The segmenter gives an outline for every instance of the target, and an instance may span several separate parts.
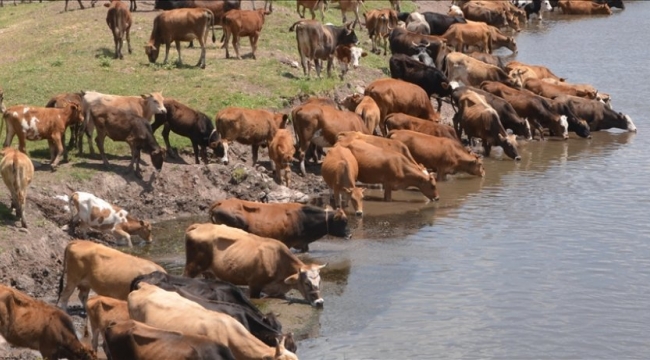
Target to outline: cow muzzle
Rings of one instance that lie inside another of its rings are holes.
[[[319,298],[311,302],[312,307],[323,308],[324,304],[324,300],[321,298]]]
[[[359,217],[363,216],[363,211],[357,211],[356,210],[355,215]],[[349,237],[349,234],[348,235]]]

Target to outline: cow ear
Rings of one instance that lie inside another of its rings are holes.
[[[363,57],[365,57],[369,54],[365,51],[363,51],[361,55]]]
[[[140,226],[144,227],[145,226],[145,222],[142,220],[139,221]]]
[[[297,273],[288,277],[284,280],[284,283],[288,285],[293,285],[297,283],[299,279],[300,272]]]
[[[441,85],[442,88],[446,90],[447,89],[449,88],[449,83],[447,82],[442,82]]]

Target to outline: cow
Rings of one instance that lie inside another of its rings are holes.
[[[385,137],[369,135],[354,131],[345,131],[339,133],[337,136],[337,142],[334,146],[341,145],[346,145],[355,140],[360,140],[370,144],[381,148],[385,150],[391,150],[399,153],[405,156],[409,162],[417,163],[406,146],[402,143]],[[418,164],[422,171],[427,171],[424,167]],[[430,123],[434,122],[426,121]]]
[[[91,344],[93,351],[97,351],[99,343],[100,333],[104,342],[104,353],[109,354],[107,347],[107,343],[105,335],[105,331],[112,322],[118,322],[130,320],[126,301],[103,296],[93,296],[87,300],[87,316],[89,320],[91,329]]]
[[[356,93],[345,98],[341,101],[341,105],[351,111],[353,111],[362,118],[366,126],[370,133],[375,134],[377,125],[379,124],[381,114],[379,108],[374,100],[370,97],[359,93]]]
[[[126,300],[129,293],[131,283],[136,276],[157,271],[166,272],[162,267],[148,260],[133,256],[94,242],[82,240],[74,240],[69,242],[64,251],[63,270],[59,282],[57,303],[62,309],[67,310],[67,305],[70,297],[76,288],[80,289],[78,296],[82,306],[86,309],[90,289],[98,295],[105,296],[120,300]]]
[[[443,14],[432,12],[423,12],[422,14],[429,25],[430,31],[430,35],[434,35],[441,36],[448,30],[451,25],[459,23],[468,23],[463,16],[451,16]]]
[[[445,39],[448,45],[458,52],[466,52],[467,46],[474,46],[478,48],[483,52],[488,53],[492,53],[492,33],[489,27],[490,25],[480,22],[470,22],[472,23],[458,24],[452,24],[449,28],[441,37]]]
[[[569,95],[587,98],[588,99],[596,99],[597,95],[597,90],[593,89],[588,89],[578,88],[562,84],[562,82],[556,83],[552,83],[538,79],[532,78],[528,78],[523,83],[524,88],[538,95],[551,99],[558,96],[565,95]]]
[[[449,52],[446,45],[446,40],[440,36],[424,35],[409,32],[405,29],[398,27],[391,31],[389,38],[390,49],[392,54],[405,54],[409,56],[417,55],[419,59],[429,57],[437,69],[442,69],[444,65],[444,60]]]
[[[500,68],[505,71],[505,67],[507,63],[506,57],[501,56],[497,56],[480,52],[472,52],[467,55],[473,58],[481,61],[488,64],[496,66]]]
[[[246,201],[234,198],[214,202],[208,210],[211,222],[215,224],[222,224],[241,229],[261,237],[276,239],[288,247],[297,249],[303,252],[309,251],[309,244],[327,235],[338,237],[348,238],[350,234],[347,224],[348,220],[343,211],[331,211],[312,206],[295,203],[275,203],[269,204]]]
[[[607,4],[601,4],[590,1],[577,0],[559,0],[558,5],[564,14],[573,15],[610,15],[613,13],[610,8]]]
[[[309,61],[314,61],[316,73],[319,79],[322,67],[321,60],[327,60],[327,75],[331,78],[331,69],[336,47],[340,45],[354,45],[358,43],[358,39],[353,28],[354,23],[349,23],[344,26],[324,25],[317,21],[313,20],[302,20],[295,23],[290,27],[289,31],[295,31],[297,44],[303,70],[305,76],[310,77],[310,70]]]
[[[384,50],[384,56],[387,52],[388,38],[390,33],[393,28],[397,27],[397,14],[395,10],[387,9],[377,9],[375,10],[370,10],[363,14],[368,33],[372,43],[372,52],[378,54],[382,53],[379,47],[380,43]]]
[[[73,235],[77,226],[88,227],[104,232],[111,232],[118,240],[125,240],[129,247],[133,247],[131,239],[131,235],[137,235],[148,243],[152,243],[151,225],[148,221],[140,220],[131,215],[125,210],[89,193],[77,191],[71,194],[69,198],[69,205],[71,214],[70,229]]]
[[[159,55],[161,45],[165,43],[165,57],[163,62],[167,64],[171,42],[175,42],[176,47],[178,54],[178,63],[182,64],[180,41],[190,41],[198,38],[201,49],[201,56],[196,66],[204,69],[206,65],[206,44],[210,27],[215,24],[215,18],[213,14],[210,10],[203,8],[185,8],[166,11],[158,15],[154,18],[152,30],[149,41],[145,47],[145,51],[151,64],[155,63]],[[212,34],[212,41],[216,41],[213,27]]]
[[[625,7],[623,0],[593,0],[594,2],[602,4],[603,3],[607,4],[610,8],[618,8],[624,11]]]
[[[215,150],[215,154],[221,157],[221,161],[225,164],[229,164],[228,153],[229,147],[228,143],[233,141],[252,146],[252,157],[253,165],[257,164],[258,156],[258,152],[260,145],[268,145],[272,140],[278,129],[285,129],[289,118],[287,114],[256,109],[249,109],[234,107],[228,107],[221,110],[215,117],[215,125],[219,135],[217,139],[217,146]]]
[[[361,57],[365,57],[368,55],[366,51],[359,47],[348,45],[340,45],[336,47],[334,55],[338,62],[340,67],[341,71],[340,79],[343,80],[349,69],[350,65],[356,69],[359,65],[359,61]]]
[[[358,24],[360,30],[362,26],[360,22],[359,15],[358,10],[359,12],[359,6],[364,4],[364,0],[338,0],[340,9],[342,14],[342,23],[347,23],[347,19],[346,14],[348,12],[353,12],[355,16],[355,20],[353,24]]]
[[[328,3],[328,0],[296,0],[296,10],[301,19],[304,19],[306,10],[309,9],[313,21],[315,18],[315,11],[313,10],[319,9],[321,17],[321,21],[324,21],[324,11],[327,7]],[[302,6],[302,13],[299,11]]]
[[[553,8],[548,0],[539,0],[525,1],[519,0],[519,3],[523,3],[522,5],[517,7],[523,7],[526,14],[526,19],[529,20],[531,15],[536,15],[539,21],[542,21],[544,11],[545,12],[552,11]]]
[[[423,14],[417,12],[413,12],[409,14],[409,15],[406,21],[406,30],[415,33],[426,35],[430,35],[430,27]]]
[[[226,58],[230,58],[228,43],[232,35],[232,43],[237,59],[241,59],[239,50],[240,46],[240,36],[248,36],[252,49],[252,58],[256,59],[255,52],[257,48],[257,43],[265,20],[265,16],[271,13],[263,9],[258,10],[232,10],[225,14],[223,18],[224,42],[226,50]]]
[[[210,10],[213,16],[214,21],[214,25],[222,25],[223,16],[229,11],[233,9],[241,9],[241,0],[163,0],[156,0],[154,3],[154,9],[159,10],[169,10],[185,8],[202,8]]]
[[[423,89],[429,97],[437,94],[437,100],[438,106],[437,111],[440,112],[442,105],[442,98],[451,96],[451,90],[447,78],[443,72],[431,66],[428,66],[403,54],[395,54],[390,57],[389,64],[392,79],[400,79],[413,84],[417,85]]]
[[[453,127],[445,124],[442,124],[415,117],[401,113],[392,113],[387,116],[384,121],[386,135],[392,130],[410,130],[433,136],[447,138],[453,140],[460,141]]]
[[[300,163],[301,174],[306,177],[305,162],[305,152],[309,149],[310,142],[317,146],[324,147],[332,146],[336,141],[336,135],[342,131],[360,131],[364,133],[370,133],[361,117],[354,112],[338,110],[330,106],[311,103],[296,106],[292,111],[292,115],[294,131],[298,137],[298,159]]]
[[[628,115],[614,111],[601,102],[596,100],[585,99],[580,97],[570,96],[557,96],[554,100],[559,103],[568,105],[575,114],[579,117],[586,120],[590,127],[590,131],[595,131],[604,130],[612,128],[617,128],[625,130],[629,132],[637,132],[637,128]]]
[[[274,164],[276,181],[280,184],[282,184],[282,173],[284,170],[284,179],[285,186],[289,187],[290,185],[291,170],[290,166],[293,161],[293,157],[295,150],[293,134],[287,129],[278,129],[269,145],[269,157]]]
[[[72,320],[68,315],[59,309],[42,301],[33,298],[19,291],[0,284],[0,335],[13,346],[24,347],[39,351],[44,359],[97,360],[96,353],[89,349],[77,338]]]
[[[20,218],[22,227],[27,228],[24,211],[25,211],[27,190],[33,178],[34,172],[34,167],[31,161],[27,155],[14,148],[6,147],[1,152],[3,157],[0,161],[0,172],[4,182],[10,192],[11,202],[10,211],[16,208],[16,217]]]
[[[105,335],[109,358],[118,359],[148,360],[167,359],[189,360],[200,359],[223,360],[236,360],[230,349],[203,336],[187,335],[180,332],[159,329],[134,320],[128,319],[120,322],[112,322],[106,327]]]
[[[517,16],[511,12],[511,8],[507,8],[508,4],[493,4],[490,2],[473,2],[473,1],[461,6],[462,13],[465,19],[479,22],[483,22],[498,28],[509,27],[518,32],[521,30],[519,26],[519,20]]]
[[[68,1],[70,0],[65,0],[64,12],[67,12],[68,6]],[[81,9],[85,9],[83,5],[81,0],[77,0],[79,4]],[[91,7],[94,7],[97,1],[100,1],[98,0],[92,0],[91,3]],[[132,2],[135,2],[137,0],[132,0]],[[15,0],[14,0],[14,4],[15,4]]]
[[[6,108],[3,103],[4,97],[4,93],[1,87],[0,89],[0,113],[4,113],[6,109]]]
[[[189,138],[192,144],[196,164],[199,164],[199,154],[203,163],[208,164],[207,149],[216,147],[217,133],[213,123],[207,115],[191,108],[172,98],[165,98],[163,102],[166,111],[163,113],[155,114],[153,124],[151,125],[153,134],[161,126],[163,126],[162,134],[167,150],[169,156],[179,156],[174,151],[169,141],[169,135],[171,131],[181,136]]]
[[[553,79],[562,82],[566,80],[554,74],[551,70],[544,66],[538,65],[532,65],[523,63],[516,61],[510,61],[505,66],[504,70],[509,73],[516,70],[520,70],[522,80],[525,80],[529,78],[544,79]]]
[[[517,45],[516,41],[513,37],[504,35],[500,30],[495,27],[491,26],[489,27],[491,38],[491,48],[494,50],[499,48],[504,47],[510,50],[514,54],[518,53]]]
[[[388,138],[397,140],[405,144],[415,159],[427,168],[436,172],[436,181],[445,181],[447,174],[454,174],[460,171],[473,175],[482,177],[486,176],[481,157],[467,150],[459,141],[450,139],[432,136],[408,130],[396,130],[390,132]]]
[[[82,145],[78,145],[81,140],[82,142],[83,128],[85,124],[85,115],[86,111],[83,107],[83,96],[82,92],[76,92],[74,93],[64,93],[58,94],[52,97],[45,106],[49,108],[65,108],[70,103],[74,103],[81,104],[82,108],[81,110],[84,117],[84,121],[81,123],[77,123],[70,125],[70,139],[66,148],[69,150]],[[0,112],[4,112],[0,103],[0,105]],[[0,95],[0,102],[1,104],[1,93]]]
[[[76,103],[67,103],[65,108],[52,108],[34,107],[21,105],[9,107],[3,114],[3,124],[0,124],[0,130],[6,122],[6,135],[4,147],[10,146],[15,135],[18,136],[20,152],[26,153],[26,139],[33,141],[47,139],[50,151],[50,164],[53,171],[55,171],[63,155],[64,161],[67,161],[67,150],[63,145],[65,142],[65,132],[68,126],[75,124],[82,123],[84,119],[80,104]]]
[[[564,81],[560,81],[550,78],[543,78],[542,81],[557,85],[564,88],[568,88],[575,89],[576,92],[585,93],[587,98],[593,99],[601,101],[606,104],[605,98],[609,98],[608,94],[600,97],[597,89],[593,86],[589,84],[577,84],[571,83]],[[585,97],[584,95],[580,97]]]
[[[284,243],[273,239],[262,237],[249,233],[243,230],[225,225],[205,224],[193,224],[188,227],[185,237],[186,253],[186,264],[183,276],[195,277],[202,272],[210,272],[219,278],[237,285],[249,285],[250,298],[259,298],[263,290],[269,297],[284,297],[287,292],[292,289],[298,290],[309,304],[315,307],[323,307],[324,301],[320,295],[321,278],[319,274],[321,269],[327,265],[305,264],[294,255]]]
[[[336,145],[329,150],[322,163],[321,172],[323,179],[330,189],[330,194],[333,199],[337,209],[344,209],[349,201],[354,209],[356,216],[362,216],[363,212],[363,194],[364,188],[356,187],[356,182],[359,170],[357,161],[348,148],[338,145]],[[342,195],[345,195],[346,201],[342,204]]]
[[[430,200],[439,201],[439,196],[435,178],[425,170],[418,164],[410,160],[402,154],[392,150],[376,146],[362,140],[355,139],[341,144],[350,150],[356,159],[359,167],[358,181],[368,184],[382,184],[384,189],[384,201],[392,201],[392,191],[407,188],[413,186],[418,188],[422,194]]]
[[[446,63],[447,77],[449,81],[459,81],[468,86],[479,86],[482,82],[487,80],[503,82],[508,85],[519,89],[522,85],[517,72],[510,75],[503,70],[496,66],[490,65],[461,53],[457,52],[453,52],[447,56]]]
[[[484,150],[484,154],[487,158],[490,154],[492,146],[501,146],[505,154],[517,161],[521,160],[516,147],[516,141],[513,136],[508,135],[500,121],[498,113],[486,102],[485,98],[470,90],[463,93],[458,99],[458,111],[453,117],[454,125],[460,138],[460,129],[464,130],[470,140],[475,137],[481,139]]]
[[[123,59],[122,48],[124,38],[127,42],[129,55],[132,51],[130,40],[130,30],[132,23],[132,19],[129,10],[121,0],[111,0],[110,3],[103,4],[108,8],[106,19],[106,22],[113,36],[115,48],[115,52],[114,59]]]

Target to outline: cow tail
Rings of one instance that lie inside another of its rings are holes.
[[[5,112],[2,117],[2,121],[0,121],[0,135],[2,132],[9,113],[7,112]],[[5,141],[6,143],[6,140]]]
[[[290,32],[293,32],[295,30],[296,26],[300,24],[301,22],[302,24],[302,20],[295,22],[289,29]]]
[[[70,244],[67,245],[64,251],[63,266],[63,267],[60,279],[59,280],[58,291],[56,304],[58,305],[59,303],[61,294],[63,290],[63,286],[64,278],[65,274],[66,274],[67,260]],[[66,310],[68,309],[63,309]]]
[[[212,42],[215,43],[216,41],[215,31],[214,29],[215,25],[215,21],[213,13],[210,11],[208,12],[209,16],[209,25],[211,26],[212,30]]]
[[[25,195],[27,184],[24,183],[24,166],[18,166],[18,160],[15,154],[12,165],[13,169],[12,173],[14,177],[14,183],[16,195],[16,199],[18,203],[16,205],[21,207],[21,212],[24,212],[24,204],[20,203]]]

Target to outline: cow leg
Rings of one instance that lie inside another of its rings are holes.
[[[135,0],[131,0],[131,4],[130,9],[132,8],[131,12],[135,12],[137,9],[137,1]]]
[[[491,144],[483,139],[482,138],[484,150],[484,157],[489,157],[491,150]]]
[[[182,65],[182,62],[180,41],[175,41],[176,48],[178,53],[178,64],[179,66]],[[167,53],[169,50],[168,49],[167,47]]]
[[[439,97],[436,98],[437,102],[437,112],[440,113],[442,105],[442,99]]]
[[[533,129],[538,131],[540,135],[540,140],[544,141],[544,133],[543,126],[536,120],[538,119],[534,119],[532,122]],[[528,120],[530,125],[531,120]],[[534,134],[533,132],[533,136],[534,138]]]
[[[346,12],[342,9],[341,8],[342,16],[342,21],[343,25],[345,25],[347,21]]]
[[[252,36],[251,35],[250,40],[252,51],[252,55],[253,59],[256,59],[256,55],[255,54],[257,49],[257,45],[259,37],[259,32]]]
[[[26,149],[26,143],[25,134],[20,132],[16,135],[18,135],[19,145],[19,149],[22,153],[27,154]]]
[[[166,146],[168,155],[174,158],[178,158],[178,154],[176,153],[175,149],[173,149],[169,141],[170,127],[168,123],[165,123],[163,128],[162,135]],[[193,144],[194,146],[194,141]],[[196,155],[196,150],[195,153]]]
[[[81,9],[85,9],[83,5],[81,0],[77,0],[79,4]]]
[[[241,59],[240,52],[240,38],[239,34],[235,33],[233,33],[233,42],[232,44],[235,51],[236,57],[236,59]]]
[[[298,1],[296,4],[296,10],[300,18],[302,19],[304,18],[304,14],[305,13],[301,14],[300,9],[300,4]],[[304,10],[304,7],[303,8]]]
[[[128,49],[129,54],[132,54],[132,49],[130,41],[130,27],[131,26],[127,27],[125,34],[127,43]],[[133,3],[135,4],[135,0]]]
[[[164,65],[165,64],[168,62],[168,58],[169,54],[170,44],[168,43],[164,45],[166,46],[165,53],[165,57],[163,61]]]
[[[191,140],[195,159],[195,164],[200,164],[199,159],[199,145],[195,140]],[[207,153],[205,149],[205,147],[201,147],[201,157],[205,159],[205,163],[207,163]]]
[[[221,160],[225,165],[228,165],[229,162],[228,157],[228,148],[229,148],[227,140],[222,140],[223,150],[224,148],[224,154]]]
[[[95,141],[99,150],[101,157],[103,161],[103,165],[108,168],[109,164],[105,153],[104,146],[104,142],[106,135],[104,131],[100,131],[98,128],[97,135]]]
[[[384,191],[384,201],[390,202],[391,200],[392,202],[392,186],[389,186],[391,185],[385,183],[384,185],[383,183]]]
[[[313,8],[311,8],[309,9],[312,17],[312,20],[315,20],[315,12]]]
[[[120,242],[121,243],[125,241],[129,247],[129,249],[133,247],[130,234],[123,230],[118,227],[116,227],[114,231],[113,229],[113,234]]]
[[[229,46],[228,44],[230,41],[231,34],[228,27],[225,27],[223,36],[224,40],[222,47],[222,48],[225,47],[226,53],[226,59],[230,58],[229,50]],[[233,36],[233,48],[234,46],[234,34]]]
[[[253,165],[254,167],[257,162],[258,158],[259,144],[253,144],[252,147],[252,155]]]
[[[78,144],[78,153],[81,154],[83,146],[83,135],[82,131],[85,132],[86,137],[88,142],[90,156],[95,154],[94,148],[92,144],[92,134],[94,130],[94,122],[86,118],[79,129],[79,133],[77,134]]]
[[[22,195],[23,196],[17,195],[18,199],[16,201],[16,216],[21,219],[21,224],[23,228],[28,228],[25,218],[24,213],[24,206],[26,202],[26,192],[24,191],[23,190]]]
[[[330,56],[327,61],[327,76],[329,77],[333,76],[331,75],[331,71],[333,64],[333,57]]]
[[[204,39],[199,39],[199,41],[201,48],[201,54],[198,66],[199,67],[202,69],[205,69],[206,63],[206,43]]]

